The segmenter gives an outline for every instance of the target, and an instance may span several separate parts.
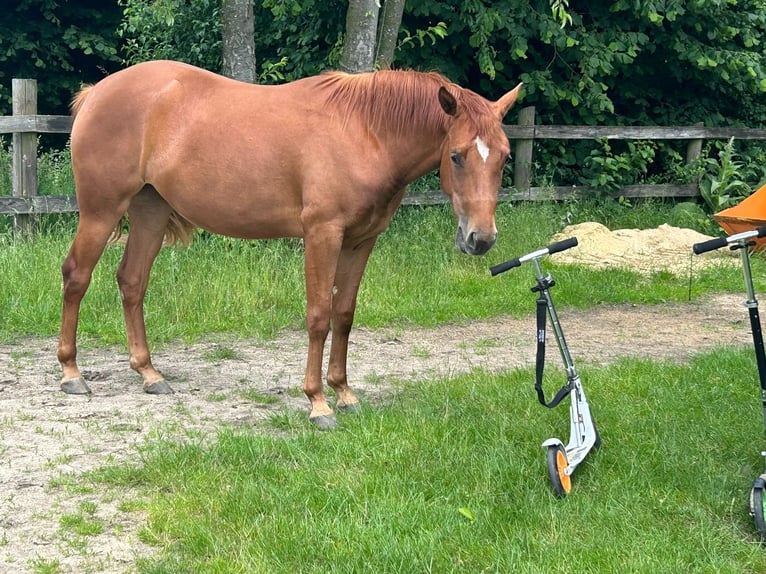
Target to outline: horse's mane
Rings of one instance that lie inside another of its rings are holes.
[[[352,74],[337,72],[327,72],[320,77],[321,84],[329,89],[328,104],[336,106],[344,118],[359,114],[375,131],[384,128],[400,134],[425,125],[440,128],[446,125],[448,117],[438,102],[438,89],[443,86],[457,99],[464,112],[473,118],[480,136],[484,136],[496,117],[488,101],[469,90],[463,89],[436,72],[419,72],[411,70],[397,70]]]

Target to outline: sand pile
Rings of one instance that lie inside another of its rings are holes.
[[[690,229],[674,227],[666,224],[661,225],[657,228],[644,230],[632,229],[623,229],[612,231],[595,221],[569,226],[551,238],[551,242],[559,241],[573,236],[578,238],[578,246],[552,256],[557,262],[582,264],[598,268],[625,268],[645,274],[649,274],[660,271],[667,271],[677,275],[686,275],[692,270],[715,265],[729,265],[738,263],[738,255],[727,249],[721,249],[700,255],[693,254],[691,245],[714,238]]]

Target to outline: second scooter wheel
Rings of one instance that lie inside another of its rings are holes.
[[[548,446],[547,457],[547,465],[554,492],[558,497],[563,497],[570,493],[572,488],[571,477],[565,471],[568,466],[568,462],[565,449],[562,445]]]
[[[764,504],[766,501],[764,498],[764,491],[766,488],[766,475],[760,475],[754,482],[750,492],[750,513],[754,520],[755,524],[756,530],[760,538],[761,542],[766,542],[766,512],[764,509]]]

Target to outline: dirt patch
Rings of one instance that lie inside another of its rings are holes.
[[[0,403],[3,415],[0,429],[0,483],[3,492],[0,511],[0,572],[31,573],[35,562],[58,560],[61,573],[119,573],[130,571],[137,558],[152,553],[137,537],[143,516],[115,510],[124,497],[52,486],[52,482],[116,461],[134,457],[134,447],[151,435],[182,439],[190,433],[216,431],[228,425],[257,427],[271,414],[286,408],[308,412],[308,402],[300,395],[306,347],[305,333],[289,332],[270,342],[243,340],[168,346],[155,353],[154,362],[176,389],[174,396],[150,396],[142,393],[139,377],[130,370],[124,349],[81,349],[81,366],[87,370],[94,396],[87,398],[65,395],[58,390],[59,369],[55,357],[55,339],[27,340],[12,346],[0,346]],[[354,386],[366,401],[386,401],[392,381],[456,374],[478,367],[493,371],[533,365],[535,349],[534,317],[522,319],[504,318],[429,329],[353,330],[348,370]],[[633,356],[686,360],[696,352],[718,346],[751,345],[746,308],[742,307],[743,296],[727,295],[687,303],[650,306],[601,306],[584,312],[559,308],[560,319],[576,363],[608,363],[618,357]],[[82,539],[60,526],[61,515],[89,513],[104,524],[103,533]],[[250,392],[275,397],[274,404],[264,405],[247,398]],[[93,503],[88,511],[82,506],[87,500]],[[555,343],[548,349],[556,355]]]

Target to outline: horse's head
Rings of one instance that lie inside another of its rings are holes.
[[[442,189],[450,198],[457,221],[456,245],[462,252],[473,255],[483,255],[494,245],[496,239],[495,212],[498,192],[501,184],[502,169],[510,153],[509,141],[502,129],[502,120],[516,100],[522,84],[518,86],[495,102],[490,102],[471,92],[463,90],[457,95],[443,86],[439,91],[439,101],[442,108],[451,118],[441,152],[440,173]]]

